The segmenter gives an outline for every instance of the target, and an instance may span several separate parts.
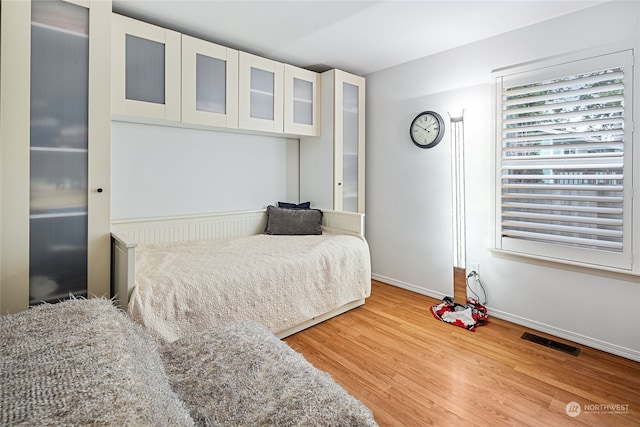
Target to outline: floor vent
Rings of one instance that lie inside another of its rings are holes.
[[[576,347],[552,340],[533,334],[526,332],[524,332],[521,338],[525,340],[551,348],[565,353],[574,356],[579,356],[580,349]]]

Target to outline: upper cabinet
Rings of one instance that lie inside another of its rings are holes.
[[[284,133],[291,134],[317,136],[320,134],[320,109],[319,105],[320,99],[319,74],[308,70],[285,64],[284,75]]]
[[[135,116],[174,121],[181,121],[181,100],[180,96],[181,84],[181,34],[176,32],[119,15],[112,14],[112,112],[118,115]]]
[[[294,135],[317,136],[320,132],[320,75],[314,72],[236,50],[113,13],[112,24],[112,113],[120,119],[131,120],[147,119],[177,122],[190,125],[237,129]]]
[[[283,91],[284,77],[284,64],[244,52],[239,52],[239,127],[242,129],[283,133],[283,109],[284,95]]]
[[[182,122],[187,123],[232,128],[238,128],[238,51],[182,34]]]

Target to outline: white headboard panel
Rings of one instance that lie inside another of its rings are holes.
[[[364,236],[364,214],[336,211],[323,210],[323,225],[327,227],[353,232]]]
[[[111,231],[115,234],[125,234],[130,239],[138,243],[159,243],[195,240],[202,240],[221,239],[241,237],[260,233],[264,230],[266,218],[265,210],[207,214],[203,215],[122,220],[112,222]]]

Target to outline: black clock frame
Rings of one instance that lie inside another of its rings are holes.
[[[431,148],[436,146],[443,138],[445,131],[445,125],[441,115],[436,112],[432,111],[423,111],[416,116],[412,121],[409,130],[410,136],[412,141],[417,147],[425,149]],[[412,131],[414,124],[418,118],[427,114],[431,115],[437,119],[439,126],[439,132],[435,140],[428,144],[421,144],[415,140]]]

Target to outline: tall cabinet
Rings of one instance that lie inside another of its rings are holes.
[[[321,132],[319,137],[302,137],[300,141],[300,201],[311,201],[313,206],[323,209],[330,209],[343,211],[364,213],[365,209],[365,78],[335,69],[321,73]]]
[[[1,2],[0,105],[0,232],[0,314],[16,312],[43,301],[54,302],[71,296],[110,295],[109,213],[110,103],[110,25],[111,3],[107,1]]]

